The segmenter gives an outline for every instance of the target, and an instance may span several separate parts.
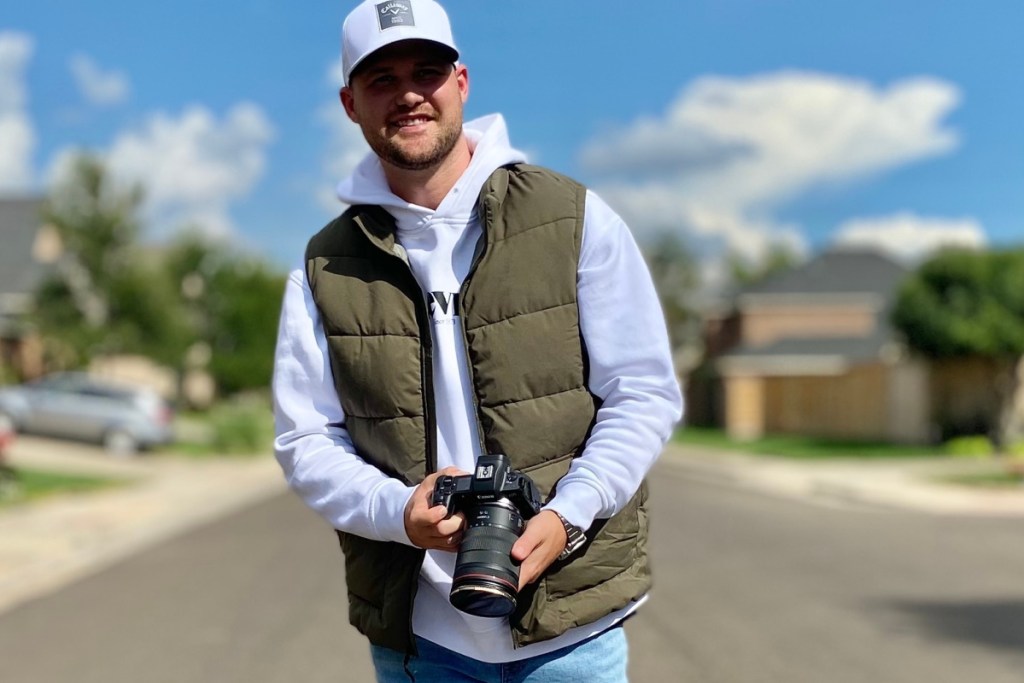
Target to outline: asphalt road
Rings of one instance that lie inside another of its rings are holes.
[[[639,616],[629,622],[632,681],[759,682],[1021,683],[1024,676],[1024,532],[1015,520],[954,518],[806,504],[690,480],[670,464],[662,464],[653,478],[656,589]],[[290,495],[279,497],[175,539],[62,590],[0,616],[0,681],[7,683],[200,683],[341,682],[373,680],[366,645],[347,624],[340,555],[330,530]]]

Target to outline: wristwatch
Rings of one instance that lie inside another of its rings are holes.
[[[579,527],[572,524],[557,512],[555,512],[563,526],[567,536],[566,546],[557,559],[564,560],[570,556],[586,543],[586,537],[583,530]]]

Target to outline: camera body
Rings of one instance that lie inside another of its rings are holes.
[[[540,511],[540,497],[533,482],[527,475],[511,469],[511,465],[507,457],[501,454],[480,455],[473,474],[439,477],[436,481],[432,499],[432,506],[443,505],[450,515],[472,506],[505,499],[517,510],[524,520],[530,519]]]
[[[439,477],[436,481],[431,504],[445,506],[449,515],[461,511],[466,517],[466,527],[457,557],[450,596],[451,603],[460,610],[477,616],[494,617],[507,616],[515,610],[518,593],[519,567],[511,558],[511,548],[525,528],[526,522],[541,510],[540,496],[534,483],[527,475],[512,469],[509,459],[504,454],[487,454],[478,459],[473,474]]]

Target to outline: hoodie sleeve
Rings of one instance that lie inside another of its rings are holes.
[[[404,526],[404,508],[414,489],[388,476],[359,457],[345,427],[345,416],[332,379],[326,341],[319,315],[303,269],[297,269],[290,274],[286,284],[276,348],[273,378],[273,394],[275,425],[275,455],[291,488],[313,509],[337,529],[375,540],[398,542],[411,545]]]
[[[559,512],[572,523],[586,529],[598,518],[610,517],[622,509],[638,489],[682,415],[682,398],[674,370],[664,317],[647,266],[625,223],[595,194],[588,191],[577,285],[581,329],[590,362],[589,389],[603,401],[582,455],[574,460],[567,474],[559,482],[556,495],[545,507]]]

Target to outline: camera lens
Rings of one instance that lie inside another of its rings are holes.
[[[513,561],[510,554],[512,546],[525,529],[525,522],[518,511],[506,499],[477,505],[466,511],[467,525],[457,557],[450,600],[455,607],[472,615],[488,617],[504,617],[515,611],[520,568]]]

